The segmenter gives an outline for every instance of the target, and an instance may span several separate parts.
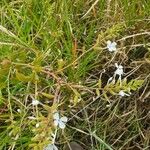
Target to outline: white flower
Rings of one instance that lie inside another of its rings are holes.
[[[106,105],[107,108],[111,107],[112,104],[111,103],[109,104]]]
[[[107,82],[108,85],[113,79],[113,77],[110,77]]]
[[[28,119],[32,120],[36,120],[36,118],[32,116],[29,116]]]
[[[37,100],[35,99],[32,100],[32,105],[35,106],[36,106],[41,103]]]
[[[58,148],[53,144],[49,144],[43,149],[46,150],[58,150]]]
[[[126,96],[130,96],[130,95],[126,93],[122,90],[119,92],[120,97],[121,96],[122,97]]]
[[[18,111],[16,112],[21,113],[21,110],[19,109],[16,110]]]
[[[107,47],[110,52],[116,51],[118,49],[116,47],[117,43],[115,42],[111,42],[109,39],[107,42]]]
[[[124,74],[123,70],[123,66],[121,65],[117,65],[119,64],[115,63],[116,68],[117,68],[115,72],[115,75],[119,75],[120,76]]]
[[[56,114],[55,112],[53,116],[54,120],[54,124],[55,126],[59,126],[59,128],[64,129],[66,125],[66,123],[68,120],[68,118],[64,116],[65,117],[60,117],[59,113],[57,111]]]
[[[40,125],[38,122],[36,125],[36,127],[37,129]]]

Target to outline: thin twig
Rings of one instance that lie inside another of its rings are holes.
[[[96,0],[90,8],[81,18],[82,19],[86,17],[84,16],[87,16],[94,7],[98,2],[100,0]]]

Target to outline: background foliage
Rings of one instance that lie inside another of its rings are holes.
[[[71,141],[75,141],[81,144],[86,150],[103,150],[111,148],[117,150],[130,149],[149,150],[150,130],[149,124],[150,120],[149,114],[150,106],[150,13],[150,0],[94,0],[58,0],[54,1],[50,0],[0,0],[0,23],[0,108],[0,149],[15,149],[19,150],[28,149],[42,150],[44,146],[50,142],[48,138],[54,128],[52,118],[52,112],[57,109],[69,118],[66,129],[58,132],[56,145],[61,149],[65,149],[64,146]],[[125,74],[122,87],[117,81],[116,84],[107,84],[108,79],[113,76],[116,62],[123,65]],[[107,40],[117,41],[118,52],[114,55],[107,50],[106,45]],[[127,90],[130,88],[132,95],[129,97],[121,97],[116,94],[122,89]],[[32,98],[38,99],[43,105],[36,108],[31,106]],[[37,117],[35,121],[27,118],[33,115]],[[36,122],[40,122],[40,127],[36,128]]]

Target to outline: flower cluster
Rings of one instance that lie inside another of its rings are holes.
[[[116,47],[117,43],[115,42],[111,42],[110,40],[108,41],[107,42],[107,47],[110,52],[116,52],[117,48]]]
[[[122,79],[123,73],[124,75],[123,66],[122,65],[118,65],[118,63],[115,63],[115,67],[117,68],[114,73],[113,77],[110,77],[107,82],[108,85],[110,82],[111,82],[115,83],[115,79],[117,75],[119,78],[118,78],[121,86]],[[107,42],[107,48],[109,52],[116,52],[117,51],[117,47],[116,49],[117,43],[115,42],[111,42],[110,40],[108,41]],[[122,97],[126,96],[130,96],[131,93],[129,94],[126,93],[122,90],[117,94]]]
[[[56,114],[55,112],[53,116],[54,120],[54,124],[57,128],[57,126],[62,129],[64,129],[68,120],[68,118],[64,116],[65,117],[61,117],[59,113],[57,111]]]
[[[121,65],[117,65],[119,64],[115,63],[116,68],[117,68],[115,72],[114,73],[115,78],[117,74],[119,77],[120,83],[121,81],[121,77],[124,73],[123,70],[123,66]]]
[[[54,134],[53,133],[50,135],[51,143],[45,146],[43,150],[58,150],[58,149],[55,144],[55,140],[57,135],[57,131],[60,127],[60,129],[65,129],[67,121],[68,121],[68,118],[65,116],[61,116],[59,112],[55,111],[57,112],[55,112],[51,115],[53,115],[53,123],[56,128]],[[40,101],[32,97],[32,101],[31,104],[34,108],[36,105],[36,108],[39,104],[42,105],[43,105]],[[32,116],[29,116],[28,119],[32,120],[36,120],[36,117]],[[40,124],[38,121],[35,126],[37,128],[41,127],[40,126]],[[16,111],[20,112],[19,110]]]
[[[119,93],[120,96],[122,97],[126,96],[130,96],[130,94],[125,93],[122,89]]]
[[[57,112],[56,111],[53,115],[54,123],[55,127],[58,127],[61,129],[64,129],[66,126],[66,122],[67,124],[68,118],[65,116],[61,117],[59,113]],[[58,149],[55,144],[55,141],[57,133],[57,128],[56,128],[55,133],[51,135],[52,137],[52,143],[47,145],[44,149],[45,150],[58,150]]]
[[[36,106],[41,103],[37,100],[35,99],[32,100],[32,105],[35,106]]]

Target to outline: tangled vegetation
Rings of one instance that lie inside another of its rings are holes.
[[[1,21],[0,30],[0,140],[0,150],[66,150],[70,142],[74,141],[78,143],[86,150],[150,150],[150,17],[150,0],[144,0],[60,0],[0,0]]]

